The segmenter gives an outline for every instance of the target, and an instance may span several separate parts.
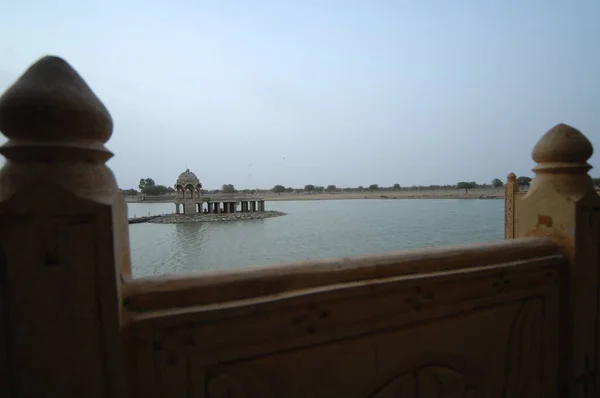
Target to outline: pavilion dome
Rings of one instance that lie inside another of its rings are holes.
[[[180,174],[175,185],[178,186],[187,187],[185,186],[191,185],[195,188],[201,188],[201,184],[197,176],[192,172],[188,169],[185,169],[187,170]]]

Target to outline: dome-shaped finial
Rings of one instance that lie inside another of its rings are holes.
[[[535,146],[532,152],[532,159],[539,164],[546,163],[567,163],[585,165],[593,153],[593,147],[589,140],[578,130],[565,124],[558,124],[544,134]]]
[[[512,172],[508,174],[507,179],[508,182],[512,182],[516,181],[516,175]]]
[[[110,138],[113,126],[111,116],[106,108],[74,69],[63,59],[47,55],[36,62],[0,97],[0,131],[10,139],[33,142],[40,141],[60,141],[83,140],[104,143]]]

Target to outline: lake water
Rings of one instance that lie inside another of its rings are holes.
[[[340,256],[359,255],[413,248],[495,240],[503,238],[504,214],[504,200],[411,199],[407,200],[346,200],[267,202],[267,210],[276,210],[289,213],[285,216],[261,220],[214,223],[156,224],[134,224],[129,226],[134,277],[161,274],[191,272]],[[130,217],[174,212],[174,205],[170,203],[128,203]]]

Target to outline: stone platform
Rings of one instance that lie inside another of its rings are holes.
[[[157,217],[147,221],[150,223],[167,224],[189,223],[198,222],[225,222],[249,220],[256,220],[277,217],[286,215],[286,213],[275,211],[263,211],[265,212],[243,213],[225,213],[215,214],[171,215]]]

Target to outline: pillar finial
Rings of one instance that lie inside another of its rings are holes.
[[[593,147],[591,143],[579,130],[565,124],[558,124],[546,132],[540,139],[532,150],[532,158],[537,163],[533,170],[535,174],[526,197],[529,197],[539,190],[545,187],[554,190],[562,196],[575,201],[587,195],[595,195],[595,190],[588,172],[592,167],[588,162],[593,154]]]
[[[45,56],[28,68],[23,74],[0,98],[0,131],[10,140],[0,148],[0,152],[9,159],[13,158],[42,160],[51,153],[53,159],[66,157],[95,162],[105,162],[113,155],[104,146],[112,134],[113,123],[109,112],[77,72],[63,59],[53,56]]]
[[[537,165],[534,169],[535,173],[544,172],[558,172],[585,173],[592,168],[587,162],[589,158],[593,155],[593,147],[590,141],[578,130],[568,125],[562,123],[553,127],[542,136],[533,149],[532,156]]]

